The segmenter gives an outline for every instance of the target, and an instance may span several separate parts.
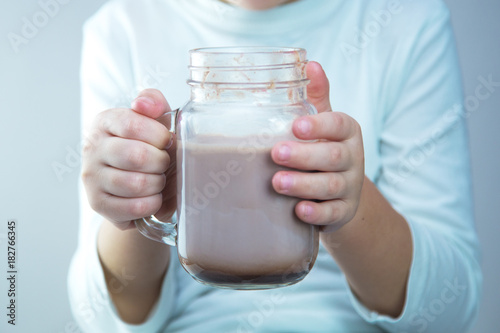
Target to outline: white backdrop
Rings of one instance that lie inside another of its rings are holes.
[[[66,288],[66,274],[71,256],[76,245],[78,216],[77,193],[77,182],[80,163],[79,153],[79,90],[78,75],[81,39],[81,25],[105,0],[29,0],[15,1],[1,0],[0,7],[0,279],[0,332],[52,332],[59,333],[80,332],[75,326],[69,311]],[[500,250],[500,224],[497,219],[500,214],[500,178],[497,173],[500,168],[500,130],[500,88],[495,88],[487,99],[479,101],[477,108],[468,119],[470,132],[477,227],[483,248],[484,293],[478,321],[473,332],[482,333],[494,332],[499,327],[500,289],[497,284],[500,273],[500,261],[496,259]],[[465,95],[474,100],[479,75],[487,78],[490,74],[495,82],[500,82],[500,0],[448,0],[452,14],[463,71]],[[16,220],[16,297],[16,326],[8,325],[7,308],[9,304],[7,273],[7,221]]]

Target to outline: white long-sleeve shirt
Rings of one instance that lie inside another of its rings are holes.
[[[197,283],[181,268],[174,249],[159,301],[143,325],[127,325],[120,320],[110,300],[96,248],[96,234],[102,220],[89,206],[82,186],[79,244],[71,265],[68,281],[72,310],[83,332],[465,332],[475,318],[480,291],[481,275],[478,260],[478,243],[473,221],[467,139],[460,77],[448,10],[441,0],[302,0],[266,11],[249,11],[214,0],[116,0],[108,3],[85,24],[82,64],[82,114],[83,134],[99,111],[119,106],[127,106],[142,88],[159,88],[174,109],[189,99],[189,88],[185,81],[188,75],[188,50],[199,47],[248,45],[293,46],[307,49],[309,58],[322,64],[331,82],[331,100],[333,109],[347,113],[358,121],[362,127],[365,153],[366,173],[392,205],[408,221],[413,241],[413,254],[404,309],[399,318],[392,318],[369,311],[353,295],[340,268],[321,245],[315,267],[302,282],[287,288],[263,291],[233,291],[210,288]],[[124,267],[122,277],[112,283],[112,292],[118,292],[131,278]]]

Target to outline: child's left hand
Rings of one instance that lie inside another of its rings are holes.
[[[315,62],[310,62],[307,66],[307,74],[311,81],[308,87],[308,94],[309,100],[316,108],[320,114],[300,117],[294,121],[293,132],[298,139],[305,140],[319,140],[315,142],[298,142],[290,141],[277,143],[272,150],[272,157],[275,163],[284,166],[309,172],[291,171],[281,171],[276,173],[272,180],[273,187],[279,193],[290,196],[307,199],[298,203],[295,208],[296,215],[304,222],[317,225],[329,225],[328,231],[337,230],[347,223],[352,220],[358,208],[364,177],[364,157],[363,144],[360,126],[352,117],[340,112],[332,112],[329,97],[329,82],[321,66]]]

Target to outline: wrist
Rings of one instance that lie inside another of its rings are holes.
[[[407,222],[389,203],[370,180],[365,179],[362,190],[359,206],[353,219],[339,230],[332,232],[321,232],[320,238],[324,246],[335,260],[344,273],[352,291],[361,302],[368,308],[383,314],[397,317],[403,309],[406,287],[412,256],[412,248],[411,233]]]

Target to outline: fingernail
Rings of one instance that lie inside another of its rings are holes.
[[[297,126],[300,132],[305,135],[305,134],[309,134],[309,133],[311,130],[312,126],[310,121],[306,119],[303,119],[299,121]]]
[[[288,191],[292,186],[293,181],[291,176],[287,174],[282,174],[280,177],[280,190],[283,192],[288,192]]]
[[[289,160],[291,155],[291,151],[290,147],[286,145],[283,145],[279,148],[278,153],[278,159],[281,161],[285,161]]]
[[[132,102],[131,107],[132,109],[136,110],[141,107],[139,106],[141,105],[144,107],[150,107],[155,105],[155,103],[152,99],[148,97],[143,96],[137,98]]]
[[[313,213],[313,209],[310,205],[306,204],[303,204],[301,208],[303,217],[306,219],[308,219]]]
[[[165,150],[168,150],[173,144],[174,139],[174,135],[171,133],[170,132],[170,137],[169,141],[165,147]]]

